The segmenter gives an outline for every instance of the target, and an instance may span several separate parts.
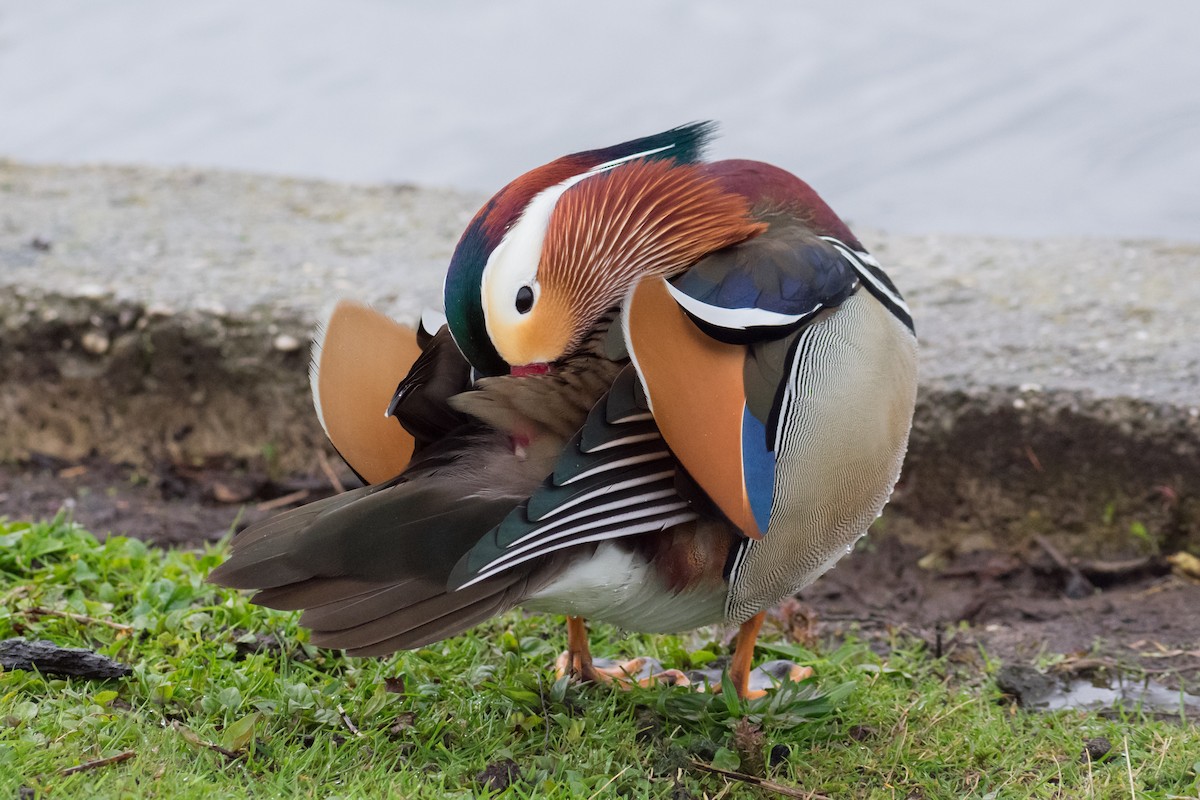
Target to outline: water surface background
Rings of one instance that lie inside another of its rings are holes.
[[[605,145],[696,119],[719,119],[724,127],[712,155],[768,159],[805,177],[848,220],[895,231],[1200,239],[1200,4],[1192,0],[970,3],[917,0],[910,2],[606,2],[401,3],[394,0],[213,0],[179,4],[158,0],[0,0],[0,157],[37,162],[106,162],[217,167],[365,182],[411,182],[491,192],[522,171],[566,152]]]

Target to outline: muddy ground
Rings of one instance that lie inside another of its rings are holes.
[[[1172,565],[1148,544],[1131,543],[1121,558],[1095,559],[1071,552],[1072,537],[1038,533],[1004,538],[960,531],[929,532],[905,515],[902,499],[860,547],[774,619],[795,639],[839,637],[851,631],[885,649],[896,634],[921,638],[936,655],[940,651],[957,659],[978,660],[980,647],[992,658],[1027,664],[1058,653],[1066,667],[1117,672],[1131,669],[1196,694],[1200,687],[1200,580],[1172,571]],[[164,545],[191,546],[216,540],[284,508],[314,500],[358,482],[344,465],[322,453],[308,474],[279,477],[255,466],[228,461],[188,466],[164,463],[148,468],[117,465],[95,458],[72,463],[42,455],[24,463],[0,466],[0,515],[15,519],[48,519],[64,508],[77,521],[100,536],[112,531]]]

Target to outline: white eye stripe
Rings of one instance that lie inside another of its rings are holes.
[[[481,277],[481,299],[485,325],[490,339],[496,343],[498,328],[506,328],[519,324],[525,316],[516,310],[514,302],[520,287],[527,285],[534,289],[536,303],[539,294],[536,282],[536,275],[550,219],[559,200],[568,189],[588,178],[610,170],[622,164],[669,150],[676,145],[670,144],[607,161],[581,173],[569,177],[537,194],[528,204],[489,255]]]
[[[537,270],[549,220],[560,197],[568,188],[584,178],[585,175],[575,176],[543,191],[532,199],[489,256],[482,275],[481,288],[485,325],[489,336],[495,342],[497,338],[497,326],[507,327],[519,323],[523,315],[515,310],[514,299],[521,286],[535,287]]]

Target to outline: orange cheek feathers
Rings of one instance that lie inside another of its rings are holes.
[[[489,325],[489,331],[496,349],[504,360],[513,366],[553,362],[566,355],[573,338],[573,319],[567,305],[543,294],[533,309],[514,323],[501,322]]]

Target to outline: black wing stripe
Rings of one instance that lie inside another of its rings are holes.
[[[645,400],[637,395],[637,383],[631,367],[617,378],[608,394],[592,410],[582,430],[568,443],[552,474],[526,503],[516,508],[460,561],[450,579],[451,588],[465,587],[535,558],[577,545],[654,531],[698,517],[691,504],[676,491],[677,463],[652,420],[645,420]]]
[[[675,514],[648,520],[644,522],[612,530],[607,530],[587,536],[560,543],[543,551],[534,551],[504,565],[488,569],[458,588],[464,588],[478,582],[494,576],[499,573],[527,561],[565,548],[638,534],[663,530],[672,526],[697,519],[697,513],[690,511],[682,511]]]
[[[868,253],[853,250],[835,237],[821,237],[834,246],[851,265],[858,274],[870,293],[874,296],[895,316],[911,330],[914,330],[911,310],[890,279],[883,271],[876,259]]]
[[[618,514],[602,512],[584,515],[570,526],[555,526],[555,530],[540,529],[536,539],[512,548],[495,560],[488,566],[498,566],[531,551],[547,553],[552,543],[575,540],[582,534],[599,530],[621,530],[629,525],[676,513],[687,508],[688,503],[672,493],[666,494],[659,492],[650,495],[641,503],[621,509]]]

